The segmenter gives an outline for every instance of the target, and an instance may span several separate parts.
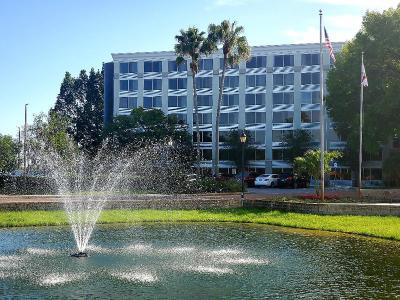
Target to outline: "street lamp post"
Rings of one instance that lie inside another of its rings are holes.
[[[242,161],[241,180],[241,203],[243,206],[244,200],[244,154],[245,150],[244,146],[246,142],[247,137],[245,133],[243,131],[240,136],[240,140],[242,147],[242,158],[241,163]]]

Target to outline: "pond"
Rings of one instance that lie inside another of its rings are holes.
[[[398,242],[341,234],[283,228],[263,225],[213,223],[209,224],[197,223],[147,223],[132,225],[98,225],[88,250],[89,257],[79,259],[68,256],[74,249],[74,243],[69,227],[49,227],[0,229],[0,298],[17,298],[130,299],[135,298],[190,299],[258,299],[262,298],[287,299],[356,298],[360,299],[381,298],[393,298],[400,295],[400,250]]]

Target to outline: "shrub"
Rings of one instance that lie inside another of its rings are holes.
[[[46,177],[20,176],[0,175],[0,194],[15,194],[19,195],[28,194],[53,194],[56,190],[56,186],[54,180]]]

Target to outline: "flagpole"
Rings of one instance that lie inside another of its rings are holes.
[[[325,193],[325,186],[324,157],[324,149],[325,137],[324,132],[325,128],[324,113],[324,98],[323,91],[324,93],[323,68],[323,60],[322,29],[322,10],[319,10],[320,22],[320,170],[321,176],[320,180],[321,194],[321,201],[324,201]]]
[[[362,52],[361,59],[361,76],[360,99],[360,119],[359,130],[360,134],[359,141],[359,162],[358,191],[358,196],[360,200],[362,196],[363,195],[361,195],[362,181],[362,151],[363,131],[363,81],[363,74],[364,70],[362,69],[364,64],[363,65],[363,60],[364,52]]]

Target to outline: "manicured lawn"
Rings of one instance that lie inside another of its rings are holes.
[[[99,223],[126,223],[149,222],[226,222],[266,224],[307,229],[314,229],[338,232],[350,233],[391,239],[400,240],[400,217],[356,216],[324,216],[307,214],[291,213],[287,213],[275,211],[270,212],[254,209],[241,209],[197,210],[105,210],[99,219]],[[64,211],[0,211],[0,227],[37,226],[63,225],[67,224],[67,219]]]

